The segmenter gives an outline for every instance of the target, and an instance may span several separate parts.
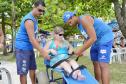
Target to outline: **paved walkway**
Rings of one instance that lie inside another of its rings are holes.
[[[7,69],[7,71],[8,69],[11,75],[12,80],[12,84],[20,84],[19,77],[17,74],[16,69],[16,63],[14,62],[2,62],[1,64],[3,65],[0,65],[0,67],[3,67]],[[7,84],[5,73],[2,73],[3,77],[2,76],[3,80],[0,80],[0,84]],[[31,84],[29,76],[28,77],[28,83],[26,84]]]

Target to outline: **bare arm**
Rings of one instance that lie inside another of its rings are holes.
[[[117,46],[114,38],[113,47],[116,48]]]
[[[92,17],[89,16],[89,18],[86,18],[85,15],[82,19],[82,21],[81,21],[83,26],[87,32],[87,33],[89,37],[89,39],[85,41],[85,42],[82,47],[78,50],[77,51],[76,53],[79,55],[84,51],[90,47],[96,40],[97,39],[95,31],[93,25],[93,21],[94,21]]]
[[[120,30],[121,38],[120,39],[121,41],[120,46],[123,47],[125,47],[125,38]]]
[[[121,47],[125,47],[125,42],[124,37],[122,37],[120,38],[121,42],[120,45]]]
[[[48,55],[46,51],[40,47],[39,43],[38,42],[35,38],[34,31],[34,24],[32,20],[27,20],[25,23],[25,25],[29,39],[30,39],[30,41],[34,47],[35,48],[42,54],[40,55],[43,55],[45,57],[49,56]]]

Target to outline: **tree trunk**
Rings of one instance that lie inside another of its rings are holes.
[[[14,32],[16,24],[15,15],[15,1],[17,0],[12,0],[12,28],[11,26],[12,34],[12,47],[11,52],[13,52],[14,48]]]
[[[4,35],[4,44],[3,55],[7,55],[6,44],[6,40],[5,39],[6,39],[5,35],[6,37],[5,30],[5,19],[4,15],[5,16],[3,11],[2,16],[2,30]]]
[[[119,28],[122,32],[124,36],[125,38],[126,36],[126,9],[125,4],[126,6],[126,0],[123,0],[122,4],[123,5],[119,4],[119,0],[112,0],[112,1],[114,5],[115,14],[119,27]]]

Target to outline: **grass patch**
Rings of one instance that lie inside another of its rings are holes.
[[[2,61],[6,61],[15,62],[15,57],[13,53],[9,53],[5,56],[4,56],[0,54],[0,60]]]
[[[126,84],[126,64],[117,64],[115,63],[110,65],[111,79],[111,84]]]

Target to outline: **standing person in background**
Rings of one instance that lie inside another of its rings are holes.
[[[36,34],[38,30],[38,23],[37,18],[41,16],[43,14],[44,14],[45,7],[45,3],[42,1],[36,1],[33,6],[33,8],[31,12],[30,12],[25,16],[24,17],[21,22],[21,24],[16,36],[15,45],[15,53],[16,57],[17,71],[18,75],[20,75],[20,80],[21,84],[27,84],[27,74],[29,70],[29,72],[32,84],[35,84],[35,74],[36,66],[35,57],[34,53],[33,48],[36,48],[44,58],[49,59],[48,53],[42,49],[40,45],[39,44],[39,43],[36,38]]]
[[[47,36],[51,34],[49,31],[44,31],[46,30],[39,29],[40,37],[40,43],[42,48],[44,48],[44,47],[46,44],[46,40]]]
[[[113,28],[114,38],[113,48],[121,47],[125,47],[125,39],[122,33],[119,29],[115,28]]]
[[[88,15],[76,16],[75,13],[68,11],[64,13],[63,18],[64,22],[70,25],[71,26],[77,26],[80,31],[82,34],[86,39],[86,40],[81,48],[80,48],[75,52],[77,56],[83,55],[81,54],[90,47],[91,47],[90,53],[91,55],[91,59],[94,67],[94,71],[95,77],[99,82],[102,82],[102,84],[110,84],[109,69],[109,67],[110,55],[113,42],[113,34],[111,28],[101,20],[95,17]]]
[[[40,43],[42,48],[44,48],[44,47],[46,44],[46,35],[45,34],[41,34],[40,37]]]

